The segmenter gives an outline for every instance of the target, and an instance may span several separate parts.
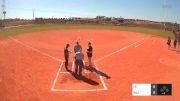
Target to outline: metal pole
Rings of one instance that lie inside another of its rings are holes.
[[[5,4],[5,0],[3,0],[2,8],[3,12],[2,12],[4,16],[4,21],[6,17]]]
[[[35,10],[33,8],[33,20],[35,20]]]
[[[5,25],[6,12],[5,9],[5,0],[2,0],[1,11],[1,21],[2,19],[1,23],[1,27],[4,27]]]

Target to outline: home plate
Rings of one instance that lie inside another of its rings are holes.
[[[103,85],[102,85],[100,80],[98,76],[95,74],[88,74],[92,76],[88,76],[91,78],[87,78],[86,76],[82,76],[84,77],[80,80],[76,79],[74,76],[70,75],[68,75],[60,74],[58,79],[54,88],[56,89],[63,90],[82,90],[87,89],[85,90],[96,89],[103,88]]]

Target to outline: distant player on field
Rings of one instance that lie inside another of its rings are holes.
[[[92,55],[93,49],[91,45],[91,42],[88,43],[87,54],[89,63],[89,67],[93,66],[92,65]]]
[[[171,45],[171,40],[170,36],[168,36],[167,45],[168,49],[170,49]]]
[[[65,67],[68,72],[68,67],[69,55],[70,51],[68,49],[70,46],[68,43],[64,49],[64,53],[65,63]]]
[[[177,45],[176,49],[177,54],[179,52],[180,42],[180,27],[179,29],[176,25],[173,31],[173,33],[178,44],[178,47]]]
[[[178,28],[177,35],[177,40],[178,44],[177,48],[177,52],[180,52],[179,47],[180,49],[180,28]]]
[[[174,44],[174,49],[176,49],[177,43],[177,39],[175,37],[174,41],[173,46]]]

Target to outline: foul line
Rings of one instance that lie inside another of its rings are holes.
[[[134,47],[136,48],[142,45],[144,43],[141,43],[137,45]]]
[[[113,52],[100,58],[94,61],[96,62],[100,61],[115,54],[121,51],[125,50],[134,45],[138,43],[143,41],[145,39],[143,38],[141,39],[140,40],[133,43],[124,47],[119,49],[119,50]]]
[[[33,50],[34,51],[35,51],[45,56],[49,57],[54,60],[62,62],[64,60],[59,59],[48,54],[37,49],[31,46],[24,43],[20,41],[15,38],[11,37],[9,37],[10,39],[22,45],[23,46],[24,46]]]

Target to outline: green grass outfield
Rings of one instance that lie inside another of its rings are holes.
[[[114,26],[98,25],[57,25],[43,24],[39,24],[37,25],[32,25],[24,27],[19,27],[7,29],[5,29],[1,31],[0,32],[0,36],[3,37],[21,34],[31,32],[36,32],[43,31],[54,30],[71,29],[100,29],[117,30],[128,31],[135,32],[139,32],[141,33],[154,35],[163,37],[167,38],[168,35],[170,35],[173,39],[174,37],[171,31],[165,31],[161,30],[148,28],[138,27],[134,27],[118,26]]]

